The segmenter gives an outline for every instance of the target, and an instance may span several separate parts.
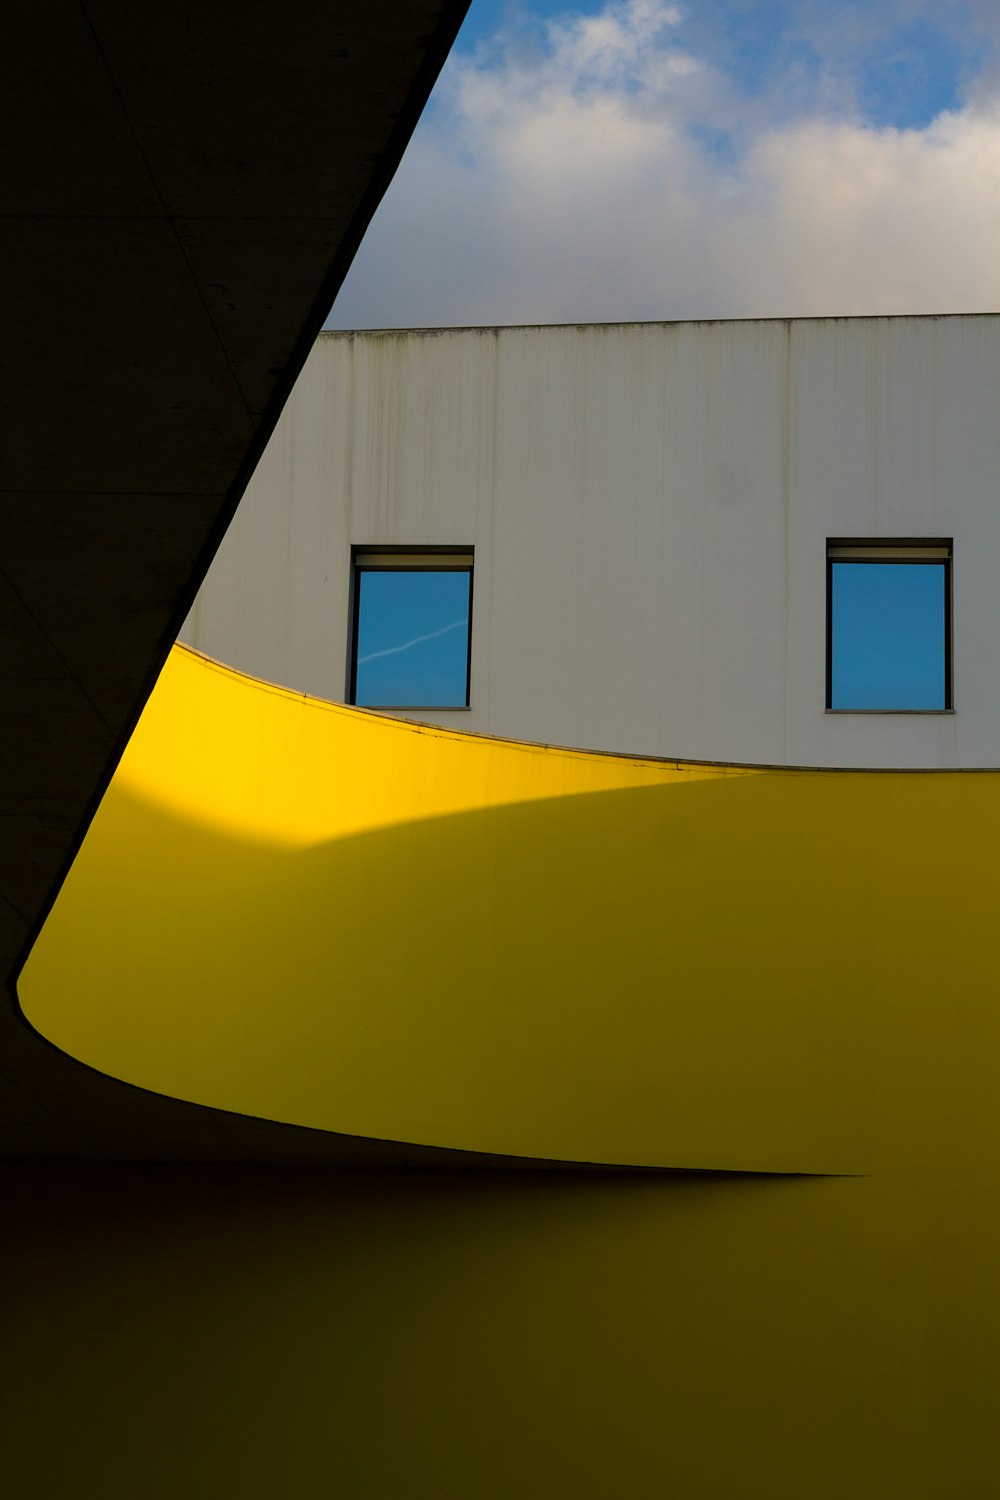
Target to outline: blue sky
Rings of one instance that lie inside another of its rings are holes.
[[[960,4],[925,7],[878,3],[850,4],[841,0],[819,7],[797,0],[703,0],[679,7],[683,13],[683,29],[700,55],[709,56],[747,97],[770,98],[774,109],[815,96],[834,83],[854,97],[858,110],[875,125],[924,126],[944,110],[961,107],[964,85],[988,59],[988,44],[974,23],[974,12]],[[565,0],[474,0],[455,49],[460,55],[474,55],[478,46],[488,54],[501,38],[543,51],[547,46],[547,23],[570,17],[596,16],[607,8],[604,0],[568,5]],[[788,84],[794,79],[793,102],[787,99]]]
[[[476,0],[417,132],[345,284],[328,326],[361,327],[647,318],[979,311],[1000,307],[1000,0],[589,0],[569,7],[554,0]]]

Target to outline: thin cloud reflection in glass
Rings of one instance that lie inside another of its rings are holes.
[[[469,637],[471,578],[470,570],[360,570],[357,576],[358,604],[354,703],[370,707],[465,707],[468,702]]]

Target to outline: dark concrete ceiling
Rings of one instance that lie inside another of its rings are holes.
[[[0,1156],[12,1160],[424,1160],[421,1154],[246,1120],[132,1090],[69,1060],[32,1033],[18,1014],[13,979],[71,860],[264,444],[415,124],[467,7],[467,0],[10,0],[0,14],[4,370],[0,398],[0,653],[4,714],[0,754],[0,959],[12,1000],[0,1020]]]

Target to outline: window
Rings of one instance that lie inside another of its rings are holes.
[[[830,540],[827,545],[827,709],[833,711],[866,712],[938,712],[952,709],[950,620],[952,543],[944,540],[862,541]]]
[[[469,706],[473,549],[380,550],[359,548],[354,551],[349,687],[348,700],[358,706],[433,709]]]

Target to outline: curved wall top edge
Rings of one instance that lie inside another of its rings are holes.
[[[567,757],[630,762],[638,766],[657,766],[663,768],[743,772],[794,773],[822,775],[892,774],[909,775],[990,775],[1000,770],[1000,764],[957,766],[832,765],[771,762],[749,762],[723,758],[701,759],[665,753],[657,754],[535,740],[456,726],[441,715],[421,717],[421,710],[382,709],[351,705],[263,678],[243,668],[217,658],[182,640],[173,650],[241,680],[253,688],[282,695],[305,706],[393,724],[417,733],[428,732],[439,738],[463,742],[474,740],[499,744],[529,752],[540,751]]]

